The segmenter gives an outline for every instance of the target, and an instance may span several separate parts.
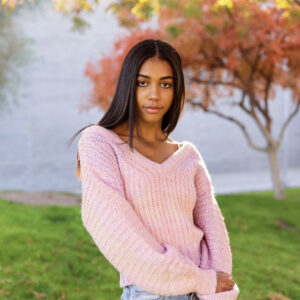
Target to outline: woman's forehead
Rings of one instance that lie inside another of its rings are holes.
[[[138,76],[142,76],[146,78],[157,77],[161,77],[159,78],[166,77],[173,77],[173,71],[168,61],[157,59],[152,59],[152,58],[144,61],[139,70],[138,75]]]

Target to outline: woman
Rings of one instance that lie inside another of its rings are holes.
[[[96,125],[90,124],[78,132],[83,131],[78,144],[77,163],[77,176],[82,180],[82,205],[81,210],[83,224],[104,256],[120,273],[120,287],[123,288],[122,300],[143,299],[185,300],[190,299],[237,299],[239,289],[231,277],[232,258],[228,235],[222,215],[214,195],[210,177],[204,162],[198,150],[191,142],[185,141],[181,143],[172,140],[168,136],[175,128],[183,109],[185,92],[184,79],[180,57],[172,46],[160,40],[149,39],[140,42],[131,49],[124,60],[114,98],[109,108],[101,120]]]

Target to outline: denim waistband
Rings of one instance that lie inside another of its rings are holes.
[[[123,288],[123,292],[121,298],[121,300],[199,300],[199,299],[196,294],[197,293],[191,293],[183,295],[171,296],[164,296],[156,294],[154,294],[142,289],[135,285],[128,285]]]

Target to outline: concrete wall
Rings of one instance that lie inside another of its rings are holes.
[[[83,95],[91,89],[89,81],[84,75],[85,64],[89,61],[96,61],[102,52],[108,53],[112,48],[114,40],[123,33],[113,16],[105,14],[101,7],[89,19],[92,27],[83,34],[71,31],[71,21],[51,9],[51,3],[44,5],[44,9],[37,11],[21,11],[16,19],[17,25],[22,27],[26,36],[31,42],[31,63],[22,72],[23,83],[19,88],[19,105],[14,107],[11,112],[3,111],[0,120],[0,190],[59,191],[80,192],[80,184],[74,176],[76,155],[77,139],[67,151],[65,143],[74,133],[89,123],[96,123],[104,113],[96,108],[84,113],[79,113],[79,104]],[[185,111],[176,129],[170,136],[177,141],[188,140],[194,143],[202,154],[212,175],[217,192],[234,192],[257,189],[271,188],[268,160],[265,154],[250,149],[240,129],[232,123],[201,111],[194,111],[186,105]],[[300,114],[298,114],[288,128],[280,154],[280,160],[286,185],[300,185]],[[279,91],[277,95],[278,99],[272,104],[272,112],[276,121],[280,125],[287,111],[286,103],[290,102],[288,94]],[[262,147],[264,142],[255,124],[243,114],[223,107],[222,111],[233,115],[246,123],[253,138]],[[275,134],[279,127],[275,127]]]

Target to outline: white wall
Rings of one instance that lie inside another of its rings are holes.
[[[19,105],[13,108],[12,113],[2,112],[0,120],[0,190],[61,191],[80,192],[80,184],[74,176],[76,156],[77,139],[67,151],[65,143],[75,132],[89,123],[96,123],[104,113],[96,108],[84,113],[79,113],[79,105],[82,95],[92,89],[89,80],[83,75],[87,61],[96,61],[102,52],[108,53],[113,48],[113,42],[122,32],[113,16],[105,14],[102,8],[88,18],[92,26],[83,34],[72,32],[70,20],[53,11],[49,2],[42,11],[21,11],[16,21],[23,29],[25,34],[31,41],[32,61],[22,72],[23,82],[20,88]],[[270,177],[268,173],[268,161],[266,155],[250,149],[241,131],[236,125],[212,115],[206,114],[201,111],[193,111],[186,105],[185,112],[171,138],[179,141],[188,140],[194,143],[202,154],[212,175],[217,192],[226,192],[270,188]],[[287,170],[285,178],[288,185],[300,185],[300,113],[289,126],[281,153],[282,168]],[[275,100],[272,108],[275,117],[281,122],[284,114],[283,103],[289,102],[289,96],[280,91],[277,97],[285,102]],[[242,114],[229,110],[250,126],[252,136],[263,145],[263,140],[255,125]]]

